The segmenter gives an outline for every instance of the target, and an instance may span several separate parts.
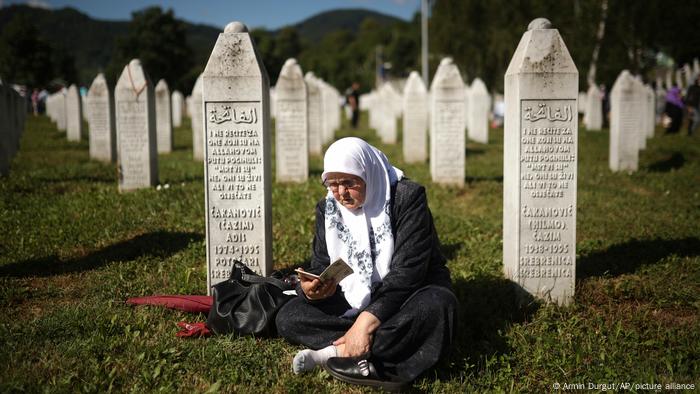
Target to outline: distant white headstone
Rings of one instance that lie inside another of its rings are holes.
[[[558,31],[543,17],[532,22],[522,37],[505,75],[504,169],[503,254],[505,275],[531,294],[562,305],[568,304],[573,300],[575,283],[578,110],[578,71]]]
[[[91,85],[87,95],[87,106],[89,117],[89,147],[90,157],[100,161],[113,162],[116,160],[116,134],[114,108],[114,100],[106,81],[104,75],[100,73],[96,76]]]
[[[430,126],[430,152],[431,174],[433,182],[443,184],[449,184],[463,186],[465,181],[465,134],[464,127],[465,123],[464,86],[458,67],[454,64],[451,58],[445,58],[441,62],[431,84],[431,92],[432,96]]]
[[[168,153],[172,152],[173,138],[171,105],[171,97],[167,82],[162,78],[157,84],[155,88],[156,127],[157,133],[157,143],[158,153]]]
[[[577,106],[578,104],[578,113],[582,115],[585,115],[585,113],[587,105],[587,92],[579,92]]]
[[[295,59],[288,59],[282,68],[275,88],[277,114],[276,119],[276,182],[305,182],[308,178],[308,102],[306,85],[302,71]]]
[[[472,83],[468,90],[469,100],[469,111],[467,114],[467,125],[469,138],[473,140],[484,144],[488,143],[489,121],[489,114],[491,106],[491,98],[484,82],[477,77]]]
[[[309,146],[309,153],[313,155],[320,155],[322,151],[322,131],[323,127],[322,110],[322,95],[320,83],[313,73],[309,71],[305,75],[305,81],[307,85],[308,103],[308,120],[309,138],[308,142]]]
[[[202,87],[204,114],[205,154],[206,229],[208,288],[229,278],[235,260],[239,260],[260,275],[267,276],[272,271],[271,184],[269,82],[267,74],[246,27],[238,22],[231,22],[219,36],[202,75]]]
[[[646,106],[645,115],[647,118],[646,122],[646,126],[647,138],[653,138],[655,131],[655,118],[656,108],[655,97],[655,93],[652,87],[648,85],[645,85],[646,101]]]
[[[80,141],[83,128],[82,119],[83,121],[82,110],[82,101],[77,87],[73,84],[69,88],[66,95],[66,115],[67,137],[68,141]]]
[[[636,100],[636,83],[633,77],[627,70],[623,70],[616,80],[611,91],[611,106],[609,158],[609,166],[612,171],[636,171],[638,167],[639,134],[639,112]]]
[[[204,123],[204,117],[202,103],[202,74],[197,79],[193,88],[191,96],[191,108],[190,112],[191,116],[191,121],[193,144],[193,159],[197,161],[202,161],[204,158],[204,144],[205,136],[203,131]]]
[[[176,128],[181,127],[182,123],[183,112],[184,102],[184,97],[182,93],[176,90],[171,94],[172,116],[172,126]]]
[[[587,100],[585,104],[587,108],[586,109],[583,120],[587,130],[590,131],[601,131],[603,123],[602,104],[602,93],[595,83],[589,87],[586,96]]]
[[[403,150],[404,160],[408,163],[421,163],[426,161],[427,157],[428,104],[427,90],[420,75],[416,71],[412,71],[409,76],[404,89],[403,100]]]
[[[154,91],[153,85],[138,59],[133,59],[124,68],[117,82],[115,90],[116,124],[119,177],[119,191],[128,191],[153,186],[158,183],[158,171]]]

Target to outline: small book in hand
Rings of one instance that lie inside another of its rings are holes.
[[[316,275],[308,272],[297,269],[295,270],[298,274],[314,279],[318,279],[324,283],[329,283],[331,282],[338,283],[346,277],[353,273],[353,270],[343,259],[339,258],[333,263],[328,266],[320,275]]]

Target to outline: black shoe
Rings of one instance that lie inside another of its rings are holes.
[[[404,387],[405,383],[392,381],[380,377],[372,363],[364,358],[352,357],[333,357],[328,360],[324,366],[325,370],[331,375],[337,379],[347,383],[377,387],[383,388],[388,391],[398,391]]]

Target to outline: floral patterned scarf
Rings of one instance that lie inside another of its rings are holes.
[[[383,153],[363,140],[355,137],[347,137],[334,142],[328,149],[324,157],[324,171],[321,178],[325,181],[327,173],[338,172],[355,175],[363,179],[366,184],[365,202],[361,208],[351,211],[340,204],[329,189],[326,199],[325,212],[326,245],[331,262],[342,257],[355,272],[340,282],[345,297],[352,308],[343,315],[350,317],[356,315],[369,304],[372,283],[380,282],[389,271],[394,248],[394,241],[391,227],[390,210],[391,187],[403,177],[403,172],[393,167]]]

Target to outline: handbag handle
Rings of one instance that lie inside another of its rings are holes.
[[[251,283],[267,283],[273,285],[283,291],[289,289],[289,286],[282,281],[278,279],[271,277],[265,277],[243,273],[242,272],[241,277],[242,280]]]

